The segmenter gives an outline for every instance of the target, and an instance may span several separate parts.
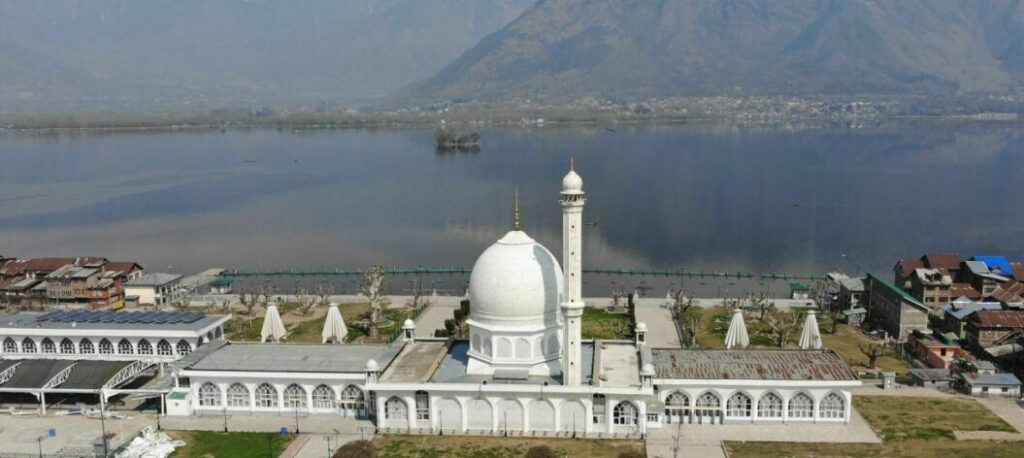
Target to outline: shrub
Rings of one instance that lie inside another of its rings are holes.
[[[336,451],[332,458],[376,458],[377,455],[375,450],[370,441],[360,440],[347,443]]]
[[[525,456],[527,458],[559,458],[559,455],[550,447],[545,445],[541,445],[532,447],[528,450]]]

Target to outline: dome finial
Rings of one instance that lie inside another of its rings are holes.
[[[521,230],[519,205],[518,188],[516,188],[514,194],[514,214],[513,231],[519,231]]]
[[[574,171],[574,157],[570,157],[570,171]]]

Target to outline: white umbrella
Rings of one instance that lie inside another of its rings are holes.
[[[323,343],[331,342],[342,343],[348,332],[342,316],[336,303],[330,303],[325,323],[322,333]]]
[[[738,346],[745,349],[749,344],[749,338],[742,315],[742,311],[740,309],[736,309],[733,313],[732,319],[725,338],[725,344],[728,349]]]
[[[818,325],[814,311],[808,311],[803,328],[799,345],[801,349],[807,349],[811,348],[820,349],[822,346],[822,341]]]
[[[284,338],[286,334],[286,330],[282,321],[275,303],[269,303],[265,315],[261,332],[261,342],[266,342],[269,338],[275,342],[278,342]]]

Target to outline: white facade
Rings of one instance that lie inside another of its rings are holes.
[[[380,352],[359,369],[350,361],[331,361],[334,348],[297,345],[257,367],[260,371],[222,370],[230,356],[181,371],[178,376],[189,383],[179,389],[183,415],[225,412],[292,415],[342,415],[373,419],[384,432],[427,432],[453,434],[546,435],[605,437],[645,434],[649,429],[680,422],[713,425],[733,423],[846,424],[851,418],[851,389],[861,383],[836,354],[822,350],[716,350],[648,349],[646,325],[637,322],[634,342],[613,341],[583,342],[581,336],[583,304],[581,288],[583,181],[572,169],[562,182],[563,254],[564,272],[550,252],[519,229],[517,207],[515,228],[484,251],[475,264],[470,279],[469,343],[415,338],[411,322],[403,327],[408,331],[397,347],[377,346]],[[305,372],[307,363],[315,360],[329,369]],[[248,355],[262,355],[284,343],[272,347],[250,348]],[[287,372],[280,368],[285,363],[293,367]]]
[[[563,291],[561,268],[553,254],[516,227],[487,249],[476,262],[471,275],[469,292],[471,307],[468,323],[471,343],[468,370],[470,374],[493,375],[496,370],[523,372],[533,375],[556,375],[561,372],[559,363],[560,349],[559,335],[561,328],[558,316],[558,303]]]
[[[582,179],[573,169],[571,164],[569,173],[564,177],[560,201],[563,215],[563,260],[565,264],[564,276],[565,292],[560,305],[562,310],[564,322],[564,335],[562,340],[564,348],[563,370],[565,385],[576,386],[582,384],[582,357],[581,352],[583,302],[582,292],[582,211],[585,202]]]

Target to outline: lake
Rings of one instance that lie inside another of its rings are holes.
[[[832,270],[888,274],[896,260],[932,251],[1024,257],[1024,202],[1014,190],[1024,176],[1024,131],[1021,124],[978,123],[952,124],[908,123],[885,127],[797,130],[709,125],[515,128],[486,129],[478,152],[438,152],[430,128],[327,130],[261,130],[55,133],[0,132],[0,255],[23,257],[94,255],[141,262],[148,270],[188,273],[215,266],[244,269],[391,266],[471,266],[478,254],[511,227],[513,191],[519,189],[524,230],[560,257],[559,183],[572,156],[586,184],[584,267],[646,268],[817,274]],[[639,277],[588,279],[587,294],[607,293],[608,282],[637,286]],[[716,288],[715,279],[698,288]]]

